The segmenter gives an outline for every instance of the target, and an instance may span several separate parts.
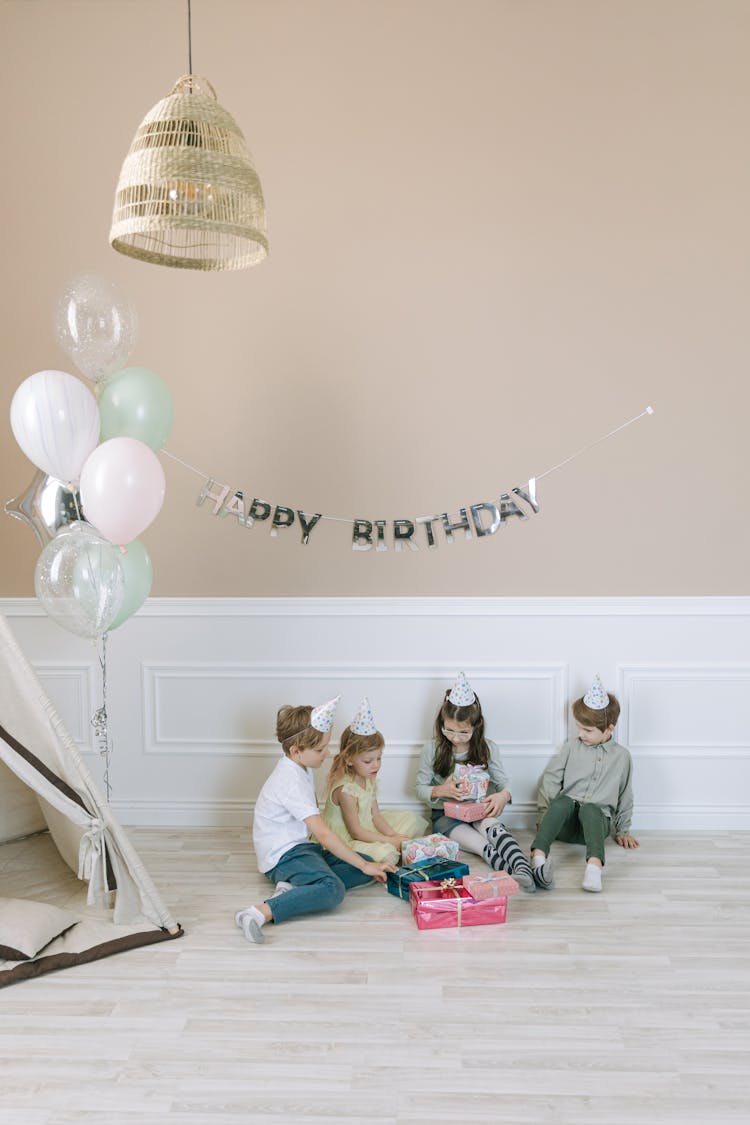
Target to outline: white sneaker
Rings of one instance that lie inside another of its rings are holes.
[[[582,887],[583,890],[596,893],[602,891],[602,870],[597,864],[591,863],[586,863],[585,872]]]

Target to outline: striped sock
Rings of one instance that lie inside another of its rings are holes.
[[[546,857],[539,855],[533,858],[533,877],[537,886],[543,889],[549,889],[554,885],[552,862],[551,856]]]
[[[536,887],[531,868],[522,851],[512,835],[500,823],[490,827],[487,831],[488,843],[485,848],[483,854],[486,861],[494,870],[501,870],[510,873],[524,890],[533,891]]]

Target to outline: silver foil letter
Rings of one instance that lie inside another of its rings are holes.
[[[397,552],[401,551],[405,545],[412,551],[419,551],[418,546],[414,540],[415,525],[413,521],[408,519],[397,519],[393,521],[394,547]]]
[[[302,528],[302,537],[301,541],[303,545],[308,545],[310,533],[312,529],[319,521],[322,517],[320,513],[314,514],[309,520],[304,512],[297,510],[297,514]]]
[[[494,534],[501,526],[501,518],[499,509],[495,504],[487,503],[471,504],[471,513],[477,537],[482,537]],[[492,520],[489,526],[484,528],[480,512],[485,511],[492,513]]]
[[[424,525],[426,533],[428,548],[431,549],[436,549],[437,546],[433,529],[432,524],[439,517],[435,516],[428,517],[417,517],[415,522],[419,525]]]
[[[441,517],[443,522],[443,526],[446,536],[446,540],[449,544],[453,543],[453,532],[463,530],[465,539],[471,539],[472,535],[466,509],[462,507],[459,511],[460,518],[456,523],[451,523],[448,513],[443,513]]]
[[[239,525],[244,525],[245,521],[245,517],[244,496],[243,492],[238,490],[234,494],[231,500],[225,504],[219,514],[219,518],[224,518],[229,515],[236,516]]]
[[[213,500],[214,504],[212,515],[216,515],[223,504],[230,491],[229,486],[219,486],[219,492],[210,491],[217,483],[213,478],[209,478],[204,485],[196,502],[196,506],[201,506],[206,499]]]
[[[255,521],[265,520],[269,517],[271,510],[271,505],[264,501],[254,498],[248,510],[245,522],[248,528],[252,527]]]
[[[364,519],[355,519],[353,523],[352,542],[352,550],[357,551],[366,551],[372,549],[373,545],[372,536],[373,526],[372,522]]]
[[[278,529],[291,526],[294,521],[295,515],[293,509],[284,506],[276,505],[274,512],[270,534],[273,538],[278,536]]]

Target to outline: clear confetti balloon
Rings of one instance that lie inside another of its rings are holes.
[[[102,637],[118,614],[123,602],[125,581],[118,548],[103,538],[86,523],[72,523],[69,528],[61,531],[42,551],[35,569],[35,589],[37,597],[45,610],[64,629],[81,637],[96,639]]]
[[[138,327],[137,314],[133,305],[115,284],[94,274],[82,274],[71,280],[59,296],[55,318],[55,331],[57,342],[71,358],[80,372],[93,382],[99,382],[124,367],[136,343]]]

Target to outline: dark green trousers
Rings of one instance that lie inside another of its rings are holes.
[[[587,803],[582,804],[564,795],[559,795],[551,803],[542,820],[531,846],[532,850],[539,849],[548,855],[553,841],[558,840],[568,843],[585,844],[586,850],[586,859],[599,858],[604,865],[605,859],[605,841],[609,832],[610,820],[598,805]]]

